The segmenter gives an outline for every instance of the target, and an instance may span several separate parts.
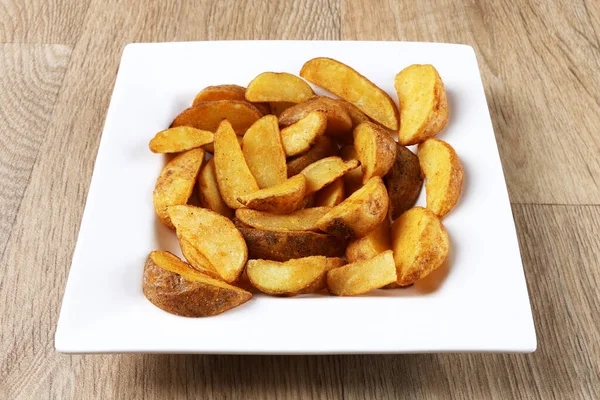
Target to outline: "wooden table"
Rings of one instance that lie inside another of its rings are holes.
[[[567,2],[502,0],[491,2],[462,0],[412,1],[377,0],[277,1],[253,0],[242,6],[231,0],[186,2],[118,0],[2,0],[0,12],[0,398],[36,399],[101,398],[145,399],[182,397],[218,399],[349,398],[600,398],[600,89],[600,1]],[[471,44],[476,49],[516,220],[539,342],[537,352],[529,355],[461,354],[386,356],[268,356],[122,355],[70,356],[55,353],[53,345],[54,331],[100,137],[123,46],[128,42],[208,40],[217,39],[306,39],[439,41]]]

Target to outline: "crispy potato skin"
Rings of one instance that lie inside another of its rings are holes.
[[[186,204],[192,193],[195,183],[197,177],[204,160],[204,149],[198,148],[179,154],[168,163],[163,169],[157,179],[153,195],[153,200],[155,211],[160,221],[169,228],[174,229],[167,212],[167,208],[172,205]]]
[[[332,156],[338,156],[338,148],[334,140],[327,136],[322,136],[317,139],[315,144],[305,153],[288,159],[287,166],[288,177],[291,177],[299,173],[309,165],[321,159]]]
[[[327,125],[326,134],[333,136],[343,136],[352,132],[352,121],[346,110],[336,100],[326,97],[317,97],[311,99],[291,107],[283,111],[278,119],[281,127],[286,127],[297,122],[313,111],[319,111],[324,112],[327,116]]]
[[[300,75],[309,81],[329,91],[353,104],[374,120],[392,130],[398,130],[399,120],[398,110],[394,102],[388,94],[354,69],[334,59],[322,57],[312,59],[305,63],[301,70]]]
[[[282,214],[287,214],[297,210],[302,207],[307,186],[306,178],[303,175],[299,174],[275,186],[244,195],[238,198],[238,201],[250,209]]]
[[[346,258],[350,264],[351,263],[370,259],[387,250],[391,250],[390,225],[390,221],[386,218],[379,226],[361,238],[349,242],[346,251]]]
[[[214,164],[214,158],[211,158],[201,170],[198,176],[198,186],[197,184],[200,204],[203,208],[209,209],[228,218],[233,218],[233,210],[227,206],[227,205],[223,200],[219,191]]]
[[[384,128],[372,122],[365,122],[354,128],[354,146],[361,164],[363,173],[363,184],[374,176],[378,176],[382,177],[388,173],[394,162],[396,155],[396,143],[388,131]]]
[[[282,112],[287,109],[295,105],[296,105],[296,103],[288,102],[269,102],[270,109],[270,113],[278,117],[279,118]]]
[[[319,229],[332,235],[347,238],[359,238],[365,235],[375,228],[385,219],[388,208],[388,198],[387,191],[380,177],[373,177],[361,188],[355,192],[341,203],[333,208],[316,223]]]
[[[254,106],[248,102],[244,101],[228,100],[219,100],[221,101],[203,102],[198,104],[185,110],[177,116],[171,124],[171,128],[181,126],[190,126],[194,128],[215,132],[223,120],[226,119],[230,122],[237,135],[244,135],[247,129],[254,123],[264,115]]]
[[[395,281],[396,281],[396,268],[394,262],[393,253],[391,250],[387,250],[368,260],[361,261],[347,264],[341,267],[333,269],[327,273],[327,287],[332,294],[340,296],[346,296],[363,294],[375,289],[381,288]]]
[[[403,146],[412,145],[420,143],[429,138],[434,136],[442,130],[448,120],[448,103],[444,85],[436,69],[431,65],[422,65],[416,64],[403,69],[395,78],[395,86],[400,102],[400,113],[402,123],[400,127],[398,140]]]
[[[244,136],[242,144],[242,150],[247,164],[252,174],[255,178],[260,188],[266,188],[274,186],[283,182],[287,179],[287,172],[286,157],[283,146],[281,135],[279,130],[277,118],[272,115],[266,115],[253,124],[248,130]]]
[[[389,208],[389,213],[392,220],[396,219],[407,210],[413,207],[419,196],[424,180],[420,165],[419,160],[415,154],[405,147],[398,143],[397,146],[396,157],[392,167],[385,177],[385,181],[388,191],[390,203]]]
[[[442,217],[452,210],[457,203],[461,194],[464,174],[464,170],[461,161],[453,148],[447,143],[439,139],[431,138],[419,145],[418,150],[418,159],[422,170],[426,178],[426,196],[427,208],[434,212],[438,217]]]
[[[397,284],[401,286],[407,286],[426,276],[441,265],[447,257],[450,246],[448,234],[438,217],[430,210],[420,207],[414,207],[401,215],[392,225],[391,233],[392,237],[392,248],[394,252],[394,259],[397,271]]]
[[[144,266],[143,282],[142,286],[145,297],[152,303],[163,310],[172,314],[189,317],[203,317],[216,315],[247,302],[251,298],[252,294],[236,287],[214,279],[195,271],[188,265],[170,253],[168,254],[185,266],[179,266],[185,277],[156,263],[151,253]],[[189,268],[191,272],[186,273],[184,268]]]
[[[254,102],[286,102],[299,103],[313,97],[314,93],[311,87],[302,79],[292,74],[286,73],[264,72],[253,79],[248,86],[245,95],[247,100]]]
[[[359,125],[364,122],[371,122],[372,120],[357,107],[351,103],[345,100],[341,99],[336,99],[339,104],[345,109],[350,117],[352,122],[353,128]]]
[[[250,258],[255,259],[264,259],[278,261],[286,261],[290,259],[301,258],[316,255],[320,255],[328,257],[339,257],[344,255],[346,245],[346,241],[341,238],[337,238],[330,235],[306,231],[280,232],[254,229],[246,226],[236,221],[236,226],[243,236],[247,244]]]

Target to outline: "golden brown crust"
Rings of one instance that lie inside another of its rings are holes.
[[[377,124],[370,122],[365,122],[354,128],[354,144],[363,172],[363,184],[374,176],[378,176],[383,177],[390,169],[394,163],[396,155],[396,143],[388,130]]]
[[[423,183],[424,178],[420,167],[419,160],[415,154],[405,147],[398,143],[397,146],[396,157],[392,167],[385,177],[385,181],[388,191],[390,203],[389,206],[389,213],[392,220],[396,219],[404,212],[414,206],[419,196]]]
[[[327,97],[317,96],[311,99],[291,107],[283,111],[278,119],[281,127],[286,127],[297,122],[313,111],[319,111],[324,112],[327,116],[327,125],[326,134],[333,136],[343,136],[349,134],[352,129],[352,121],[345,109],[335,100]]]
[[[288,159],[287,164],[287,172],[289,178],[296,175],[309,165],[324,158],[338,155],[338,148],[334,140],[327,136],[322,136],[317,139],[315,144],[305,153]]]
[[[314,93],[309,84],[297,76],[287,73],[264,72],[253,79],[249,84],[245,94],[247,100],[254,102],[286,102],[299,103],[313,97]]]
[[[237,135],[243,135],[251,125],[263,116],[263,115],[257,108],[247,101],[225,100],[220,101],[202,102],[185,110],[176,117],[170,127],[185,126],[190,126],[194,128],[215,132],[222,121],[226,119],[230,122]]]

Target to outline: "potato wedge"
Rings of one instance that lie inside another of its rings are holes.
[[[327,274],[332,269],[340,267],[346,264],[346,260],[342,258],[336,257],[332,257],[315,256],[299,259],[294,259],[295,263],[305,263],[324,262],[324,273],[320,277],[307,287],[300,292],[301,294],[316,293],[323,290],[327,288],[326,282]]]
[[[236,85],[226,84],[222,85],[208,86],[198,93],[193,102],[192,106],[195,106],[202,102],[225,100],[229,100],[246,101],[245,94],[247,88]],[[251,103],[264,115],[270,114],[270,106],[266,103]]]
[[[289,177],[296,175],[309,165],[323,158],[338,155],[338,147],[333,139],[327,136],[321,136],[311,148],[306,153],[290,158],[287,163],[288,178]]]
[[[346,258],[350,264],[351,263],[370,259],[387,250],[391,250],[390,225],[389,219],[385,218],[381,224],[363,237],[349,242],[346,251]]]
[[[247,164],[259,187],[264,188],[272,187],[285,181],[287,177],[286,155],[283,147],[281,135],[279,129],[277,118],[272,115],[266,115],[253,124],[248,130],[244,136],[242,146],[242,150]]]
[[[149,256],[145,264],[143,278],[143,293],[150,302],[163,310],[172,314],[189,317],[202,317],[216,315],[238,306],[250,300],[252,294],[244,290],[208,276],[197,271],[174,255],[165,251],[153,251]]]
[[[286,261],[290,259],[306,257],[316,255],[320,255],[328,257],[336,257],[343,256],[346,246],[346,241],[340,238],[325,234],[318,233],[310,231],[294,231],[284,232],[268,230],[261,230],[248,227],[238,221],[236,226],[242,234],[247,244],[250,258],[257,259],[266,259],[278,261]]]
[[[233,282],[238,278],[244,267],[248,257],[248,250],[245,242],[241,234],[230,220],[216,213],[206,209],[192,206],[181,205],[168,207],[168,214],[177,231],[177,235],[186,240],[201,253],[205,256],[216,272],[227,282]]]
[[[310,85],[300,78],[292,74],[286,73],[264,72],[253,79],[249,84],[245,95],[247,100],[253,102],[286,102],[299,103],[309,99],[315,95]]]
[[[403,145],[411,145],[420,143],[429,138],[434,136],[442,130],[448,120],[448,104],[444,85],[436,69],[431,65],[421,65],[415,64],[404,69],[396,75],[394,83],[400,103],[401,123],[398,140]]]
[[[320,57],[307,61],[300,71],[300,76],[353,104],[374,120],[392,130],[397,130],[399,125],[398,109],[390,96],[372,82],[352,68],[334,59]]]
[[[333,157],[325,158],[311,164],[302,170],[300,173],[306,177],[306,195],[311,194],[334,182],[337,179],[341,177],[346,173],[356,168],[361,164],[356,160],[343,161],[340,157]]]
[[[378,176],[383,177],[391,168],[395,160],[396,154],[396,143],[388,131],[375,123],[370,122],[366,122],[361,124],[354,129],[354,146],[357,152],[358,159],[361,163],[363,174],[363,184],[374,176]]]
[[[401,215],[392,225],[391,231],[392,239],[392,246],[397,272],[397,284],[401,286],[407,286],[426,276],[441,265],[447,257],[450,245],[449,238],[446,230],[437,216],[429,210],[421,207],[414,207]]]
[[[230,123],[225,119],[219,126],[215,134],[215,140],[214,144],[215,150],[214,157],[215,170],[220,194],[227,206],[234,209],[243,207],[244,205],[238,201],[239,197],[258,191],[259,187],[246,162],[243,153]]]
[[[386,217],[388,206],[388,198],[387,191],[380,177],[373,177],[361,188],[355,192],[341,203],[333,208],[317,222],[317,226],[323,231],[336,236],[347,238],[359,238],[365,235],[377,227]]]
[[[327,273],[327,287],[332,294],[340,296],[347,296],[363,294],[368,292],[374,289],[381,288],[393,282],[397,279],[393,253],[390,249],[368,260],[360,261],[352,263],[333,269]]]
[[[198,271],[217,279],[220,279],[220,275],[205,256],[186,239],[180,235],[177,235],[181,250],[184,257],[191,266]]]
[[[187,126],[199,129],[215,132],[223,120],[228,120],[237,135],[243,136],[248,128],[264,115],[254,106],[248,102],[244,101],[228,100],[219,100],[221,101],[203,102],[198,104],[185,110],[175,118],[170,127]]]
[[[393,166],[384,178],[388,190],[389,200],[389,213],[392,220],[396,219],[407,210],[414,206],[419,196],[423,182],[423,177],[417,156],[410,150],[398,143],[397,143],[396,157]]]
[[[337,179],[329,185],[320,190],[316,192],[315,205],[318,207],[333,207],[337,205],[343,201],[345,196],[344,191],[344,184],[343,177]]]
[[[286,102],[269,102],[270,110],[271,113],[279,118],[282,112],[287,109],[295,105],[296,105],[296,103]]]
[[[198,176],[198,186],[197,184],[200,205],[205,208],[209,209],[228,218],[233,218],[233,210],[227,206],[227,205],[223,200],[219,191],[214,164],[214,158],[211,158],[201,170]]]
[[[354,128],[364,122],[371,122],[371,119],[365,114],[357,107],[351,103],[345,100],[341,99],[336,99],[337,102],[345,109],[349,116],[352,122],[353,128]]]
[[[344,183],[345,196],[348,197],[357,190],[362,187],[363,175],[362,166],[358,166],[357,168],[347,172],[343,177]],[[354,160],[352,159],[358,160],[358,154],[353,144],[343,146],[340,150],[340,157],[345,161]]]
[[[203,146],[204,150],[209,153],[214,154],[214,140],[213,142]],[[243,136],[240,136],[236,135],[236,138],[241,148],[243,141]]]
[[[214,141],[214,136],[213,132],[193,128],[185,126],[175,127],[157,133],[154,138],[150,141],[149,146],[150,150],[154,153],[177,153],[196,148],[206,145]]]
[[[303,175],[300,174],[288,179],[282,183],[272,187],[264,189],[238,197],[239,202],[249,208],[255,210],[264,211],[281,214],[287,214],[297,210],[302,207],[307,185],[306,179]]]
[[[241,222],[249,226],[257,229],[279,231],[317,231],[316,222],[329,211],[331,207],[314,207],[300,210],[284,215],[252,210],[253,209],[238,209],[235,214],[237,219]]]
[[[420,166],[426,178],[426,198],[427,208],[434,212],[438,217],[444,217],[456,204],[461,195],[464,172],[461,162],[454,149],[447,143],[438,139],[433,138],[427,140],[419,145],[417,154]]]
[[[293,259],[285,262],[280,262],[260,259],[248,261],[246,270],[250,281],[252,285],[262,292],[272,295],[293,296],[299,294],[305,289],[318,280],[326,273],[325,268],[325,257],[308,257],[311,259],[307,262],[302,259],[297,260]]]
[[[327,118],[326,114],[320,111],[313,111],[308,114],[297,122],[281,130],[281,138],[286,156],[292,156],[306,152],[325,132],[327,124]]]
[[[352,121],[345,109],[336,100],[322,96],[313,98],[289,108],[282,112],[279,118],[280,127],[286,127],[295,123],[306,116],[313,111],[319,111],[324,112],[327,116],[327,125],[326,134],[333,136],[341,136],[349,134],[352,129]]]
[[[167,208],[172,205],[186,204],[192,193],[196,180],[204,159],[204,150],[200,148],[187,151],[178,155],[169,162],[163,169],[157,179],[153,195],[153,200],[155,211],[159,219],[163,224],[172,229],[174,228],[167,214]]]

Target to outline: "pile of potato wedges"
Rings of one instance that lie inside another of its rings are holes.
[[[198,93],[191,106],[179,114],[168,129],[158,132],[149,142],[151,152],[174,155],[157,178],[153,198],[157,218],[177,236],[185,261],[166,251],[152,251],[145,264],[142,290],[150,302],[169,313],[191,317],[213,316],[245,303],[257,292],[278,296],[292,296],[309,293],[328,293],[339,296],[360,295],[379,288],[391,289],[409,286],[442,265],[449,251],[450,241],[441,219],[455,206],[460,196],[464,169],[452,146],[434,137],[445,127],[449,115],[443,80],[432,65],[410,65],[397,74],[394,82],[400,104],[353,68],[331,58],[315,58],[305,63],[299,74],[264,72],[252,80],[246,88],[235,85],[210,86]],[[414,206],[425,181],[426,207]],[[331,93],[332,97],[316,95],[311,84]],[[416,154],[405,146],[418,145]]]

